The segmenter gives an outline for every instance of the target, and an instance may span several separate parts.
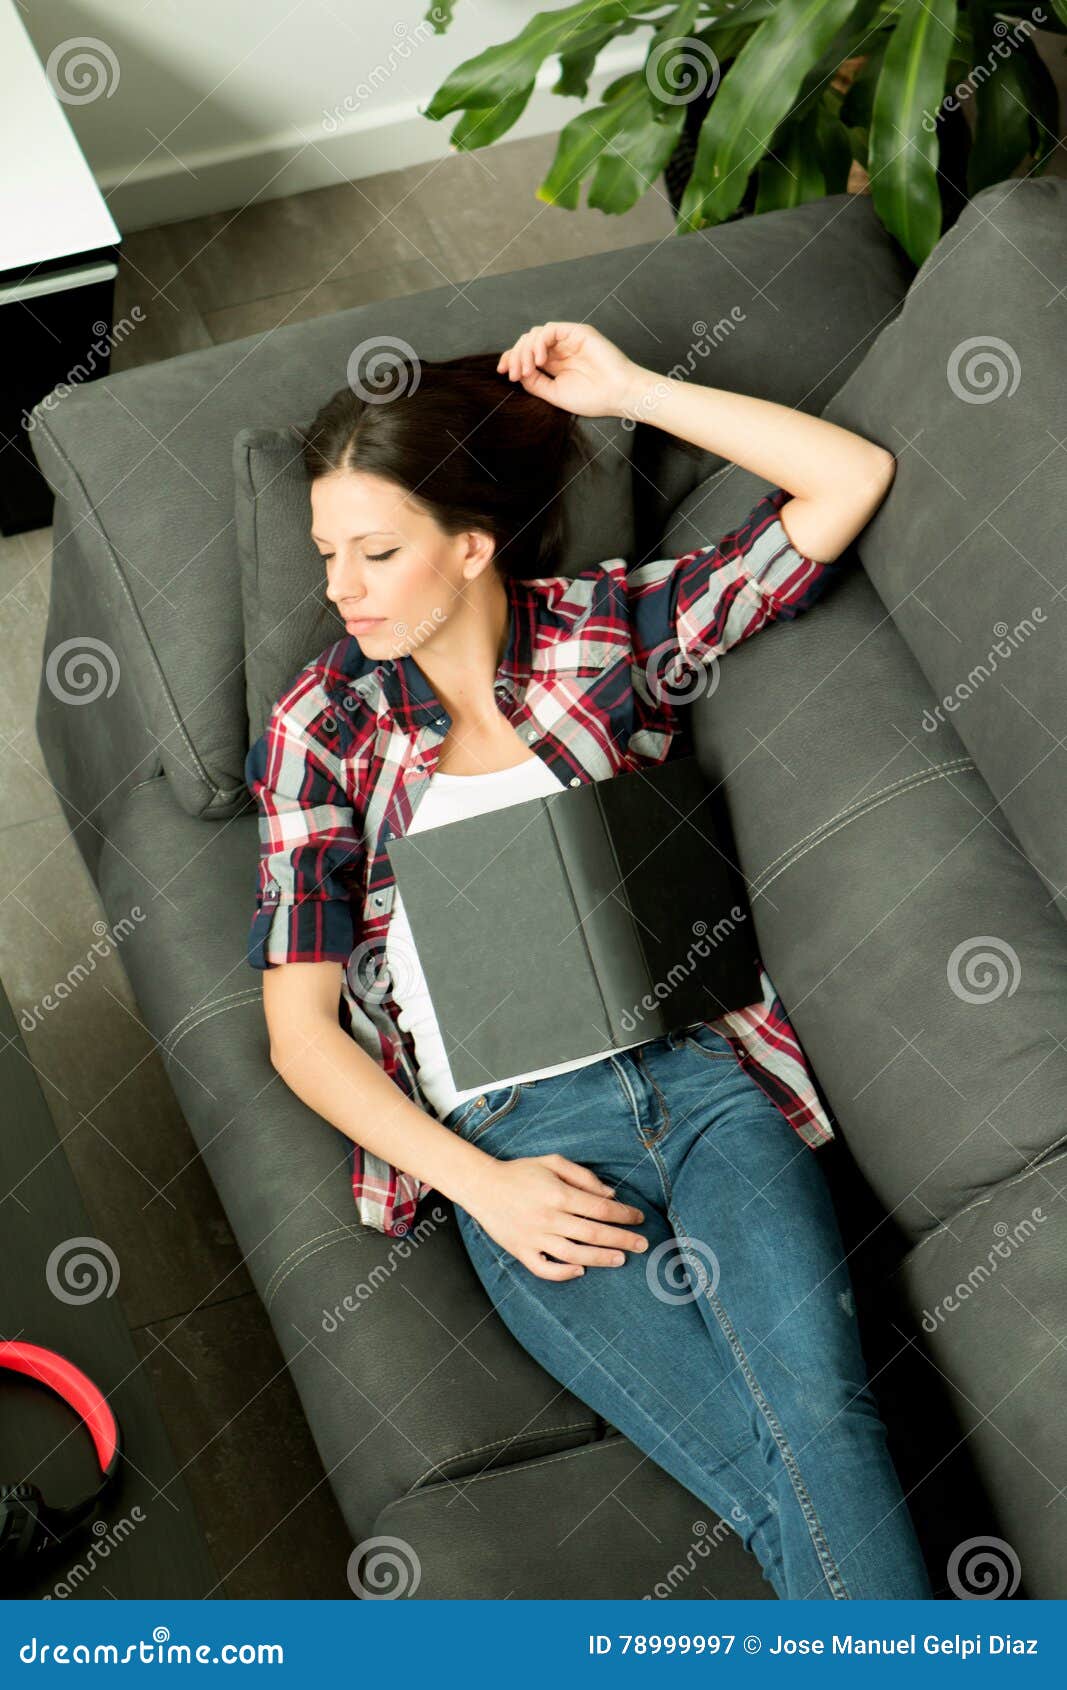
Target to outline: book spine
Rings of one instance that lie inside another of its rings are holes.
[[[655,1037],[668,1029],[657,1006],[651,1013],[640,1006],[648,998],[651,981],[599,793],[596,781],[567,796],[567,805],[558,803],[554,794],[546,799],[559,845],[560,855],[603,1005],[605,1041],[619,1048],[632,1044],[636,1037]]]

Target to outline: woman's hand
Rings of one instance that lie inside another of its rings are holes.
[[[648,1241],[639,1234],[624,1230],[621,1223],[644,1221],[643,1211],[609,1197],[610,1187],[581,1165],[555,1154],[494,1161],[475,1202],[464,1205],[487,1233],[539,1278],[564,1281],[580,1276],[588,1266],[620,1266],[626,1259],[625,1250],[645,1252]]]
[[[629,405],[645,373],[594,327],[584,323],[553,322],[532,327],[502,354],[496,370],[520,381],[527,391],[563,409],[585,417],[628,415]]]

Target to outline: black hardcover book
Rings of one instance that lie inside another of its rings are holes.
[[[639,1042],[761,1000],[756,942],[743,880],[724,848],[713,795],[694,755],[648,769],[560,790],[386,843],[457,1090],[498,1083],[520,1074]]]

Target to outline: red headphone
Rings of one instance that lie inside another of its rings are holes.
[[[58,1353],[34,1344],[15,1340],[0,1340],[0,1367],[28,1376],[53,1390],[78,1413],[90,1433],[102,1476],[94,1492],[67,1507],[48,1504],[37,1486],[31,1483],[0,1484],[0,1575],[7,1576],[11,1569],[64,1544],[88,1519],[117,1479],[121,1454],[121,1428],[103,1393],[84,1372]]]

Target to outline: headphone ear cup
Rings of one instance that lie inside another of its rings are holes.
[[[27,1482],[12,1485],[0,1483],[0,1566],[8,1566],[25,1560],[35,1549],[42,1530],[40,1516],[44,1506],[42,1493],[36,1485]]]

